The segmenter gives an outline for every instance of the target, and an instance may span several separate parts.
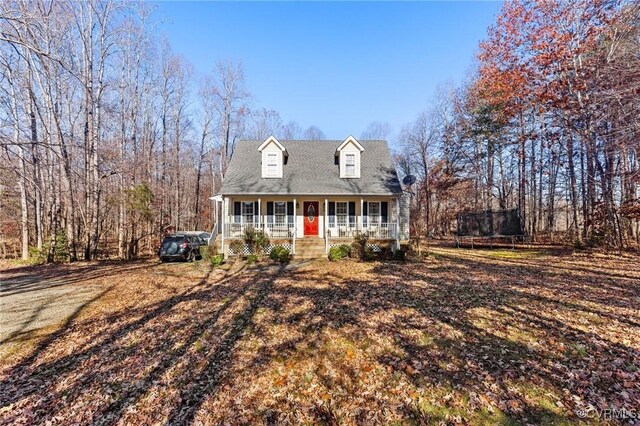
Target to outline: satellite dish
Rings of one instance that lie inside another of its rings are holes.
[[[409,186],[413,185],[416,181],[416,177],[413,175],[408,175],[403,178],[403,184]]]

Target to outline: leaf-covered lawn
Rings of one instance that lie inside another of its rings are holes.
[[[94,266],[100,272],[92,282],[106,291],[48,334],[24,337],[18,349],[3,359],[0,374],[0,422],[32,424],[47,421],[62,424],[164,423],[241,424],[269,423],[384,424],[466,424],[557,424],[577,422],[579,410],[623,408],[640,413],[640,258],[631,256],[561,255],[532,251],[439,249],[423,263],[367,263],[318,261],[293,265],[246,268],[239,265],[212,271],[201,265],[143,263],[122,273],[117,265]],[[72,277],[73,267],[63,271]]]

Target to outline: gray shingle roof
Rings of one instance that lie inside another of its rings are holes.
[[[335,162],[335,151],[343,141],[293,141],[289,140],[279,141],[287,150],[288,158],[283,170],[283,178],[261,178],[261,154],[257,148],[265,141],[243,140],[237,142],[234,153],[231,159],[220,193],[224,195],[245,194],[315,194],[322,195],[354,194],[381,195],[399,194],[402,192],[390,155],[386,141],[358,141],[364,148],[361,157],[361,178],[340,178],[338,166]]]

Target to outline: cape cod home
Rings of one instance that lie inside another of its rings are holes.
[[[398,247],[401,240],[408,239],[408,213],[386,141],[358,140],[350,136],[343,141],[324,141],[278,140],[272,136],[263,141],[243,140],[237,142],[218,198],[222,203],[221,226],[218,230],[225,255],[234,255],[229,243],[235,239],[242,239],[246,229],[250,227],[267,232],[272,245],[283,245],[298,257],[318,257],[326,254],[331,246],[352,242],[357,232],[367,233],[372,250],[381,249],[385,246]]]

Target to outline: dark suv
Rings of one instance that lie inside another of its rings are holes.
[[[159,258],[163,262],[174,260],[192,261],[201,258],[200,247],[202,245],[202,240],[196,236],[175,234],[166,236],[163,240],[158,253]]]

